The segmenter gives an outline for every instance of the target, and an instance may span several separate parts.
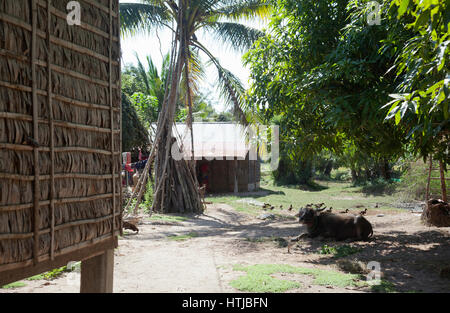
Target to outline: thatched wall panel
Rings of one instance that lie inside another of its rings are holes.
[[[31,13],[30,3],[29,0],[0,0],[0,12],[4,13],[10,16],[12,16],[23,21],[28,21]]]
[[[100,104],[101,103],[108,104],[108,87],[102,86],[94,85],[85,81],[71,77],[70,76],[55,72],[52,72],[53,93],[57,94],[73,99],[90,103]]]
[[[28,260],[32,257],[33,245],[33,240],[30,238],[26,239],[2,240],[0,240],[0,263],[5,264],[16,262],[20,262]]]
[[[34,164],[32,151],[14,151],[6,149],[0,149],[0,173],[6,173],[22,175],[33,175],[33,164]],[[3,189],[9,183],[5,181],[5,184],[1,184]]]
[[[23,114],[32,115],[32,100],[31,93],[22,92],[1,86],[0,87],[0,99],[2,99],[0,102],[0,112],[6,112]]]
[[[9,59],[3,56],[0,56],[0,77],[2,81],[7,82],[13,84],[19,84],[27,86],[31,86],[31,70],[29,64],[18,62],[13,59]]]
[[[51,53],[52,55],[53,64],[81,73],[84,73],[91,77],[99,79],[105,78],[109,76],[108,70],[108,66],[107,62],[101,61],[91,56],[88,56],[78,52],[65,49],[52,49]]]
[[[57,120],[70,122],[78,124],[85,124],[90,126],[94,126],[102,128],[110,128],[110,112],[107,110],[92,110],[87,108],[79,107],[66,103],[58,101],[55,101],[56,104],[54,112],[53,110],[54,119]]]
[[[120,139],[120,65],[118,1],[113,0],[114,16],[112,26],[108,15],[110,0],[80,1],[82,10],[82,22],[86,27],[68,26],[63,14],[67,14],[66,1],[52,1],[52,16],[48,19],[46,1],[34,0],[37,6],[36,29],[32,31],[31,0],[0,1],[0,70],[0,181],[0,271],[46,260],[55,254],[66,253],[84,245],[115,236],[121,222]],[[38,125],[38,137],[34,131],[34,125]],[[36,80],[33,85],[33,67]],[[31,56],[36,60],[32,67]],[[46,35],[50,34],[50,45]],[[37,226],[36,230],[34,222],[36,216]],[[113,231],[113,213],[115,222]],[[112,42],[111,57],[109,52]]]
[[[20,204],[31,203],[33,199],[33,192],[32,183],[25,181],[21,181],[9,179],[10,180],[4,180],[2,187],[0,198],[0,205],[16,204]]]
[[[97,34],[88,31],[81,28],[73,27],[67,27],[67,20],[62,18],[58,18],[53,15],[52,20],[53,27],[51,35],[63,40],[74,43],[81,46],[98,53],[107,57],[109,56],[109,39]],[[117,51],[113,51],[113,59],[116,60],[120,57],[120,51],[116,50]],[[100,17],[103,13],[97,9],[98,14],[97,18],[100,22]],[[115,28],[112,35],[117,36],[118,34],[118,28]],[[82,6],[82,10],[86,10],[86,6]],[[86,17],[81,14],[82,20]],[[66,12],[65,7],[63,12]],[[110,17],[107,17],[108,22]]]
[[[108,14],[84,1],[79,1],[81,5],[81,18],[83,23],[86,23],[99,29],[107,33],[109,32],[109,16]],[[54,7],[60,11],[66,12],[66,3],[59,1],[61,2],[54,3],[53,7]],[[108,1],[102,6],[109,7]]]
[[[25,56],[29,56],[31,52],[31,33],[21,28],[14,27],[10,24],[0,21],[0,49],[4,49],[9,51],[14,54]]]

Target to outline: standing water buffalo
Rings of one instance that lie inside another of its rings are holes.
[[[318,209],[313,209],[309,207],[300,209],[298,214],[299,218],[299,222],[307,226],[307,233],[304,233],[290,240],[293,241],[297,241],[306,236],[313,238],[317,236],[330,237],[334,238],[337,240],[354,239],[361,240],[366,240],[374,235],[370,222],[360,215],[356,216],[351,214],[344,216],[326,212],[321,212],[326,208]]]

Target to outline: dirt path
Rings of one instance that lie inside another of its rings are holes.
[[[324,244],[339,245],[348,243],[325,242],[318,240],[309,240],[303,241],[293,249],[292,253],[287,253],[287,248],[278,246],[270,237],[284,238],[297,235],[301,229],[297,221],[288,218],[263,221],[236,211],[227,204],[214,204],[209,206],[204,215],[192,217],[182,222],[162,222],[148,221],[141,225],[139,234],[129,234],[120,239],[118,248],[115,252],[114,292],[240,292],[230,286],[230,282],[245,273],[232,270],[235,264],[249,265],[258,264],[287,264],[304,267],[337,270],[335,259],[328,255],[324,255],[317,253]],[[444,266],[450,266],[449,228],[429,228],[422,225],[419,216],[408,212],[398,214],[388,213],[381,217],[376,217],[377,211],[370,211],[367,217],[374,226],[375,240],[365,243],[351,243],[363,250],[354,257],[363,262],[375,260],[381,263],[383,273],[385,278],[394,283],[399,291],[450,292],[450,281],[439,277],[439,270]],[[71,273],[52,281],[25,281],[27,286],[15,289],[0,289],[0,292],[79,292],[79,273]],[[276,274],[274,277],[302,282],[302,288],[289,290],[289,292],[368,292],[370,288],[320,286],[312,284],[312,278],[304,275],[284,274]],[[168,236],[194,234],[195,236],[183,241],[170,240]]]

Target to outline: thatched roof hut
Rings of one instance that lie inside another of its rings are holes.
[[[15,280],[87,257],[106,249],[114,248],[121,225],[121,205],[120,160],[121,146],[120,125],[121,121],[120,70],[120,52],[118,0],[80,0],[81,10],[81,25],[69,26],[67,22],[67,1],[49,0],[0,0],[0,285]]]

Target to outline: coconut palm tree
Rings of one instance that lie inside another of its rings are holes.
[[[142,0],[140,3],[120,3],[122,30],[125,35],[132,35],[139,32],[151,33],[163,27],[170,29],[172,34],[171,70],[162,107],[158,119],[157,133],[151,155],[155,150],[155,193],[153,207],[156,211],[175,212],[184,211],[201,212],[203,207],[198,194],[198,189],[195,172],[194,162],[186,162],[186,166],[180,165],[185,163],[175,162],[169,156],[173,143],[172,126],[174,122],[176,103],[178,97],[182,73],[184,74],[184,86],[186,94],[186,101],[189,111],[188,125],[192,125],[192,94],[195,90],[198,77],[199,53],[203,53],[217,69],[219,86],[226,101],[233,106],[235,114],[239,117],[242,122],[247,123],[250,111],[246,107],[242,97],[244,89],[239,79],[221,65],[215,56],[198,39],[197,35],[201,30],[210,34],[216,39],[233,48],[241,51],[250,48],[256,39],[264,34],[260,31],[239,23],[239,19],[267,16],[269,12],[268,0]],[[191,156],[193,156],[193,139],[191,138]]]

